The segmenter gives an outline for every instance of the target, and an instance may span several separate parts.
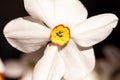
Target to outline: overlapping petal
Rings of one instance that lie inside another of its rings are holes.
[[[60,53],[64,61],[66,69],[65,72],[64,76],[65,80],[80,80],[84,77],[91,71],[92,71],[95,65],[95,60],[93,48],[83,49],[77,47],[79,46],[75,46],[77,45],[71,40],[70,41],[64,48],[64,49],[61,50]]]
[[[24,4],[25,8],[29,14],[33,17],[44,21],[44,24],[45,22],[48,26],[52,28],[53,27],[57,25],[56,20],[55,22],[54,8],[54,0],[24,0]]]
[[[57,46],[54,46],[50,44],[49,43],[44,53],[44,55],[38,62],[35,67],[33,75],[33,80],[60,80],[62,77],[65,71],[65,67],[63,62],[59,54],[58,55],[58,50]]]
[[[38,50],[42,45],[46,44],[49,39],[50,31],[47,27],[43,26],[43,24],[38,24],[42,22],[39,22],[39,23],[34,20],[31,20],[33,19],[29,17],[29,20],[25,18],[20,18],[13,20],[6,25],[4,31],[5,36],[9,43],[14,47],[26,53],[28,53]]]
[[[28,12],[32,17],[42,19],[50,28],[54,28],[56,26],[60,24],[63,24],[67,26],[74,27],[74,25],[86,19],[87,17],[87,11],[85,7],[84,7],[80,1],[76,0],[24,0],[25,7]]]
[[[97,43],[98,43],[103,40],[112,32],[113,28],[117,25],[118,19],[114,14],[103,14],[99,15],[92,17],[88,19],[82,23],[81,23],[78,25],[77,26],[74,30],[71,31],[72,36],[72,40],[73,38],[77,44],[78,43],[80,46],[87,47],[95,45]]]

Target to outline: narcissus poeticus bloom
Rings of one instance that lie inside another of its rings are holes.
[[[42,46],[47,44],[43,57],[39,60],[34,69],[33,76],[33,80],[60,80],[62,77],[66,80],[79,80],[86,76],[87,74],[93,70],[95,65],[95,61],[94,52],[92,46],[98,43],[106,38],[111,32],[116,25],[117,25],[118,19],[114,14],[108,13],[94,16],[87,19],[87,11],[86,9],[80,1],[76,0],[24,0],[24,2],[25,8],[30,15],[31,16],[18,18],[9,22],[6,26],[4,30],[4,32],[5,36],[10,44],[17,49],[26,53],[30,53],[35,51],[41,48]]]

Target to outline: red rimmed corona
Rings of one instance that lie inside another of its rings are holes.
[[[59,25],[52,29],[50,36],[50,40],[53,44],[58,46],[62,46],[68,43],[71,36],[70,33],[70,29],[62,24]]]

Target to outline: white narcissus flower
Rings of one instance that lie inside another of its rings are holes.
[[[5,36],[10,44],[14,47],[26,53],[30,53],[35,51],[41,48],[42,46],[47,44],[47,48],[45,50],[43,57],[39,60],[34,69],[33,76],[33,80],[59,80],[63,77],[66,80],[79,80],[86,76],[88,73],[92,71],[95,65],[95,61],[94,52],[92,46],[98,43],[106,38],[111,32],[116,25],[117,25],[118,19],[114,14],[109,13],[98,15],[92,17],[87,19],[87,11],[86,9],[80,1],[76,0],[24,0],[24,3],[26,11],[32,16],[28,17],[20,18],[13,20],[7,24],[4,30],[4,32]]]

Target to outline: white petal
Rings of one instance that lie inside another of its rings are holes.
[[[80,80],[86,76],[86,75],[92,71],[95,65],[95,60],[93,48],[86,49],[78,48],[78,46],[76,46],[76,45],[71,39],[70,41],[67,45],[67,46],[63,48],[60,52],[61,55],[64,61],[66,69],[64,76],[65,80]]]
[[[87,18],[87,11],[83,4],[78,0],[55,0],[55,14],[57,21],[61,24],[63,24],[69,27],[75,27],[75,25],[81,22]]]
[[[4,73],[5,72],[5,68],[3,63],[1,59],[0,60],[0,73]]]
[[[64,73],[65,69],[64,63],[63,62],[60,56],[59,56],[57,47],[52,45],[48,45],[45,51],[44,56],[40,59],[42,60],[39,60],[35,67],[33,75],[33,80],[60,80]]]
[[[54,28],[56,26],[60,24],[63,24],[67,26],[72,26],[86,19],[87,15],[87,11],[85,7],[84,7],[80,1],[76,0],[24,0],[25,7],[28,12],[32,17],[41,19],[42,20],[48,25],[50,26],[48,27]]]
[[[48,26],[52,28],[56,26],[57,25],[59,24],[56,24],[54,12],[54,0],[24,0],[25,8],[30,15],[35,18],[37,18],[44,21]]]
[[[103,40],[112,32],[113,28],[117,25],[118,19],[114,14],[100,14],[102,15],[98,15],[90,18],[84,22],[80,24],[75,28],[77,29],[72,30],[71,35],[72,33],[72,39],[74,39],[80,46],[87,47],[94,45],[97,43],[98,43]]]
[[[14,47],[20,50],[21,51],[26,52],[24,53],[29,53],[37,50],[49,40],[50,30],[37,22],[34,20],[28,20],[25,18],[26,19],[22,18],[18,18],[18,19],[13,20],[6,25],[4,30],[4,34],[10,44]]]

